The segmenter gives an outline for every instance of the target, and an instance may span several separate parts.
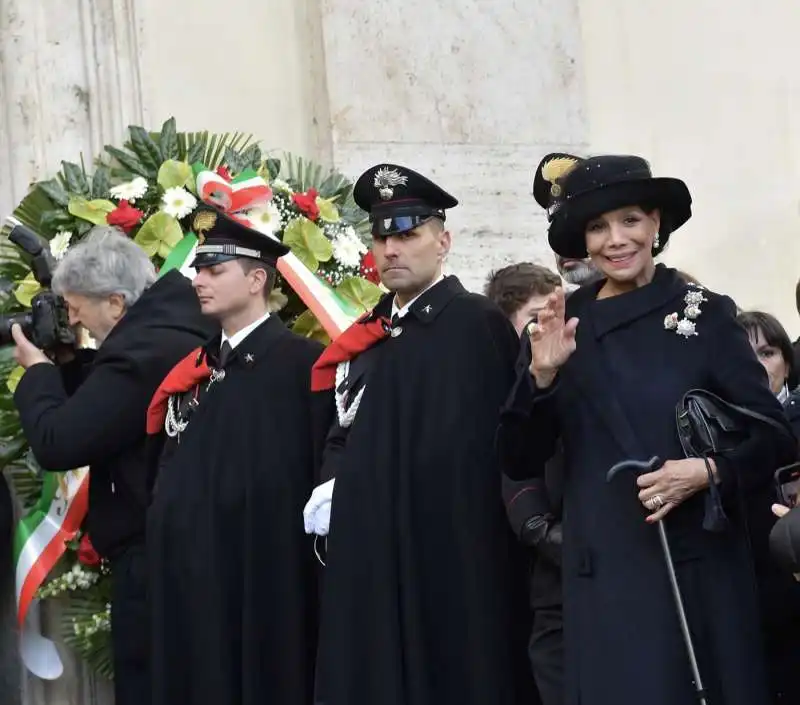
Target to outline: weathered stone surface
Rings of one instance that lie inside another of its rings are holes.
[[[31,182],[51,176],[63,159],[79,161],[82,155],[89,164],[105,143],[120,139],[128,124],[142,121],[133,0],[81,0],[71,3],[58,3],[47,0],[0,0],[0,154],[0,216],[4,217],[25,194]]]
[[[552,265],[552,254],[546,244],[544,215],[530,195],[534,169],[545,152],[560,149],[585,151],[586,132],[581,69],[581,41],[576,0],[540,0],[532,2],[483,3],[448,0],[439,3],[411,0],[401,5],[385,0],[365,4],[354,0],[322,0],[323,22],[335,165],[353,176],[381,160],[401,164],[427,174],[461,200],[448,221],[456,239],[448,265],[471,289],[480,289],[490,268],[525,258]]]

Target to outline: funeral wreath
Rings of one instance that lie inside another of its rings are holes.
[[[259,231],[282,240],[292,251],[280,261],[278,281],[272,296],[272,307],[295,332],[326,341],[375,304],[381,295],[373,262],[363,239],[369,228],[363,213],[352,200],[352,182],[339,173],[290,154],[266,154],[248,134],[179,133],[172,118],[156,133],[133,125],[124,146],[110,146],[90,163],[65,161],[55,177],[35,184],[0,231],[0,315],[24,315],[45,291],[34,260],[9,237],[16,227],[38,234],[55,263],[95,226],[116,226],[148,253],[161,274],[175,268],[190,276],[189,263],[198,240],[189,217],[200,200],[215,204]],[[109,567],[92,548],[90,536],[82,531],[87,502],[89,467],[62,473],[42,472],[24,440],[11,395],[24,370],[14,365],[7,335],[0,351],[0,439],[0,466],[12,485],[22,516],[15,537],[18,619],[24,636],[31,626],[28,613],[40,602],[59,601],[58,636],[101,674],[111,678]],[[37,643],[51,643],[37,635]]]

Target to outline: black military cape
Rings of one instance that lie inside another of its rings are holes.
[[[402,332],[371,349],[366,391],[343,446],[328,447],[323,473],[333,462],[336,476],[322,607],[316,702],[322,705],[505,705],[518,702],[521,674],[529,675],[523,644],[512,633],[511,618],[526,620],[523,613],[512,614],[515,593],[524,613],[524,578],[511,572],[512,536],[505,519],[501,493],[501,478],[492,448],[501,405],[510,386],[519,341],[500,311],[485,298],[467,293],[455,277],[448,277],[420,296],[400,323]],[[389,316],[392,300],[387,296],[372,315]]]
[[[312,395],[309,389],[311,367],[322,346],[290,333],[276,317],[271,317],[236,347],[226,366],[226,378],[213,384],[201,400],[175,450],[160,470],[148,519],[148,541],[152,609],[154,705],[308,705],[312,699],[317,620],[317,570],[311,539],[304,533],[302,510],[316,481],[315,466],[327,428],[316,434],[315,414],[332,405],[327,395]],[[208,351],[219,351],[219,337],[207,346]]]

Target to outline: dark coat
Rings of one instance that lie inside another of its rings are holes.
[[[148,499],[146,456],[146,411],[154,392],[169,370],[191,350],[209,338],[217,327],[202,316],[196,295],[189,281],[178,272],[170,272],[153,284],[126,313],[99,347],[91,363],[76,375],[86,380],[75,379],[75,365],[65,366],[63,379],[58,367],[47,364],[33,365],[22,377],[14,397],[26,438],[39,464],[47,470],[63,471],[90,465],[88,529],[93,545],[104,556],[113,558],[130,545],[143,542]]]
[[[323,346],[291,332],[273,315],[242,340],[226,362],[224,379],[214,382],[203,395],[188,424],[158,476],[149,515],[147,537],[153,641],[153,705],[312,705],[317,622],[317,569],[312,538],[304,533],[303,508],[317,480],[316,465],[332,415],[332,395],[310,392],[310,371]],[[221,347],[219,336],[205,347],[212,361]]]
[[[564,478],[564,461],[563,448],[559,442],[553,456],[548,462],[543,476],[514,481],[504,474],[502,487],[507,516],[514,535],[519,538],[527,521],[537,515],[550,515],[555,522],[561,521]],[[538,556],[534,549],[530,549],[530,602],[532,608],[560,608],[562,604],[561,566],[544,556]],[[518,376],[527,374],[531,359],[530,341],[527,335],[522,338],[515,368]]]
[[[779,501],[775,485],[771,483],[750,497],[748,503],[748,519],[760,600],[770,686],[779,703],[800,703],[800,681],[797,677],[796,668],[800,653],[800,585],[785,567],[776,561],[769,547],[770,533],[778,520],[771,510],[772,505]],[[784,403],[784,410],[795,434],[800,434],[800,392],[795,389]]]
[[[695,336],[685,337],[665,328],[665,317],[675,312],[682,316],[687,288],[674,271],[658,265],[653,282],[632,292],[603,300],[595,299],[601,283],[576,291],[567,303],[567,317],[578,316],[577,348],[547,392],[536,391],[529,374],[516,382],[516,400],[500,427],[498,447],[507,473],[520,478],[533,465],[541,471],[559,433],[563,437],[567,472],[564,505],[564,598],[567,705],[613,705],[646,699],[649,705],[682,705],[694,702],[691,676],[655,527],[646,524],[633,476],[621,476],[608,485],[605,474],[614,463],[627,458],[683,458],[675,427],[675,408],[685,391],[703,387],[730,401],[768,416],[787,427],[787,434],[761,427],[733,453],[715,459],[735,523],[726,533],[704,532],[705,491],[687,500],[665,520],[710,705],[764,705],[768,704],[754,581],[744,529],[735,516],[737,490],[745,494],[769,484],[772,469],[794,458],[795,443],[778,402],[768,388],[765,372],[752,353],[745,332],[735,321],[735,307],[731,299],[705,291]]]
[[[448,277],[420,296],[400,323],[403,332],[371,347],[365,390],[357,415],[345,435],[333,430],[325,462],[334,464],[335,484],[325,577],[319,652],[317,702],[326,705],[512,705],[531,702],[521,691],[522,682],[531,685],[524,644],[528,624],[514,634],[514,595],[525,610],[524,576],[512,574],[511,559],[515,542],[506,522],[501,495],[501,477],[492,447],[500,409],[511,383],[518,342],[504,314],[486,299],[467,292],[455,277]],[[375,315],[390,317],[391,296],[377,306]]]
[[[776,522],[771,533],[770,542],[772,554],[784,571],[800,574],[800,507],[796,507],[785,516]]]

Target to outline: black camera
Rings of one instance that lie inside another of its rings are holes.
[[[6,221],[12,226],[8,239],[30,258],[30,266],[35,279],[43,289],[32,298],[30,311],[14,314],[0,315],[0,345],[7,345],[13,343],[11,329],[14,324],[18,324],[27,338],[37,347],[46,351],[52,351],[63,346],[75,346],[76,342],[75,332],[69,324],[69,316],[63,299],[50,290],[55,261],[51,254],[48,241],[11,216]]]

